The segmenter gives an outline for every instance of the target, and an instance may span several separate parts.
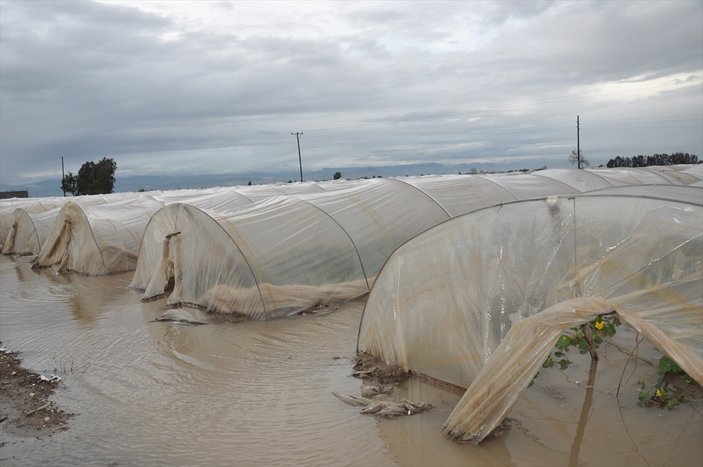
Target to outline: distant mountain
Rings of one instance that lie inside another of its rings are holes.
[[[297,181],[299,176],[298,172],[253,172],[234,174],[208,174],[173,176],[147,175],[120,177],[118,171],[116,175],[115,191],[120,192],[179,189],[180,188],[204,188],[218,186],[229,186],[253,184],[264,184]],[[466,173],[472,170],[487,172],[514,170],[520,168],[507,165],[487,164],[469,164],[447,165],[436,163],[389,166],[346,167],[328,168],[312,171],[303,171],[305,181],[331,180],[335,172],[339,171],[345,179],[353,179],[380,177],[424,175],[431,174]],[[53,196],[62,196],[59,179],[49,179],[22,185],[12,185],[0,184],[0,191],[28,190],[30,197]]]

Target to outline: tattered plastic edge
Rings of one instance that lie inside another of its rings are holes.
[[[633,312],[598,297],[584,297],[565,301],[554,305],[539,313],[514,324],[474,380],[448,418],[442,430],[445,435],[460,442],[479,444],[503,421],[521,393],[538,373],[561,333],[571,327],[589,322],[597,316],[614,312],[622,322],[634,328],[663,353],[669,356],[694,380],[703,386],[703,360],[687,347],[674,341],[658,328]]]

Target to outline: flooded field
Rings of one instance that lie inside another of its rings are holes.
[[[616,345],[602,346],[595,390],[587,392],[588,356],[571,356],[576,363],[566,370],[544,369],[512,410],[512,426],[500,437],[476,446],[458,444],[443,437],[439,430],[462,394],[412,379],[399,386],[393,397],[429,401],[436,407],[424,414],[388,420],[365,415],[336,399],[330,391],[359,395],[361,381],[350,376],[363,302],[349,303],[333,313],[270,321],[230,323],[194,310],[193,315],[210,323],[200,327],[152,321],[167,309],[163,301],[140,303],[140,294],[127,288],[132,274],[97,277],[53,274],[50,270],[32,271],[26,258],[1,257],[0,262],[0,340],[5,348],[19,352],[24,366],[39,373],[55,373],[63,379],[53,399],[64,411],[75,413],[66,431],[40,438],[17,435],[6,423],[0,424],[2,465],[356,465],[366,466],[575,465],[699,465],[703,456],[703,407],[685,403],[671,410],[637,406],[640,380],[651,386],[657,381],[657,352],[642,342],[637,355],[623,371],[637,336],[621,326]],[[615,394],[622,378],[619,398]]]

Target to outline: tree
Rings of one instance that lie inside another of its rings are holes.
[[[677,152],[678,153],[666,154],[640,155],[629,157],[625,157],[617,156],[607,162],[607,167],[639,167],[656,166],[682,164],[694,164],[698,163],[698,156],[692,154]]]
[[[70,171],[62,180],[61,187],[63,191],[72,193],[75,196],[84,195],[113,193],[115,179],[114,174],[118,164],[111,158],[104,157],[99,162],[88,161],[81,166],[77,175],[73,175]]]
[[[61,188],[64,193],[71,193],[75,196],[77,192],[77,177],[75,176],[69,171],[67,175],[62,179]]]
[[[341,172],[338,171],[334,173],[333,178],[334,180],[338,180],[338,179],[342,178],[342,176]]]
[[[572,165],[576,164],[578,169],[582,168],[589,167],[591,163],[586,159],[585,159],[583,155],[583,151],[579,151],[578,156],[576,150],[572,150],[569,159]]]

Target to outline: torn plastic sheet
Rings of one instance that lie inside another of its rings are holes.
[[[670,356],[699,384],[703,384],[703,360],[686,346],[676,342],[670,338],[655,325],[633,312],[601,298],[586,297],[566,301],[555,305],[540,313],[516,323],[511,329],[474,380],[445,423],[442,431],[448,436],[458,441],[479,443],[503,421],[523,390],[527,387],[538,372],[561,334],[571,327],[587,323],[599,315],[614,312],[622,322],[634,328],[662,352]]]
[[[409,371],[470,390],[447,422],[446,433],[466,441],[480,441],[510,409],[512,402],[536,374],[562,330],[616,309],[621,322],[628,324],[699,382],[703,380],[703,189],[678,187],[646,188],[646,195],[609,193],[538,199],[500,205],[476,211],[441,224],[401,246],[389,259],[374,282],[361,322],[357,350]],[[499,349],[509,349],[514,355],[499,356]]]

